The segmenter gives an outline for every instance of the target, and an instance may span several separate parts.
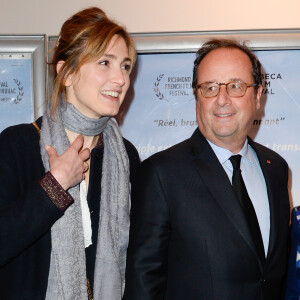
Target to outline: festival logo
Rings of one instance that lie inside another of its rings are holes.
[[[24,89],[21,83],[18,79],[15,78],[10,81],[0,81],[0,101],[3,102],[10,102],[16,104],[17,104],[22,101],[22,100],[24,96]]]
[[[275,95],[275,90],[273,86],[273,84],[280,84],[280,82],[282,79],[282,75],[279,73],[263,73],[262,76],[262,87],[263,85],[262,95]]]
[[[178,76],[162,74],[159,74],[156,78],[153,89],[156,96],[159,100],[166,101],[181,100],[185,100],[189,101],[194,99],[192,87],[192,76]]]

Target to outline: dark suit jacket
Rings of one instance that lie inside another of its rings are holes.
[[[130,240],[127,259],[126,283],[124,300],[186,300],[279,300],[286,270],[287,242],[289,219],[289,204],[287,187],[288,167],[285,161],[276,153],[249,140],[249,142],[256,152],[265,178],[270,203],[270,240],[266,263],[259,260],[244,217],[236,198],[227,175],[205,138],[197,128],[191,138],[165,151],[155,154],[142,163],[140,172],[139,189],[132,204]]]
[[[8,128],[0,134],[0,300],[16,300],[29,299],[40,300],[45,299],[48,280],[51,246],[51,226],[64,214],[51,201],[38,182],[45,173],[40,154],[39,136],[33,124],[23,124]],[[133,145],[129,141],[123,140],[130,160],[132,186],[134,185],[136,170],[139,160],[137,152]],[[93,179],[92,171],[95,165],[99,155],[93,149],[91,155],[91,173],[90,184]],[[96,193],[89,188],[89,195]],[[37,122],[41,127],[41,118]],[[98,192],[96,199],[100,199]]]
[[[300,287],[298,282],[299,274],[300,276],[299,269],[296,265],[298,247],[300,243],[300,230],[299,221],[297,220],[296,213],[295,209],[300,210],[300,209],[299,205],[298,207],[293,209],[291,217],[291,226],[292,230],[291,241],[291,249],[288,268],[287,283],[287,289],[286,293],[285,300],[299,300],[300,294]]]

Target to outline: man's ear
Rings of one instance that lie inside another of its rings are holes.
[[[256,109],[259,110],[261,105],[261,97],[263,88],[262,85],[260,85],[257,90],[256,97]]]
[[[66,87],[71,86],[73,82],[72,79],[72,74],[70,74],[66,76],[65,85]],[[57,74],[59,73],[61,69],[65,62],[66,61],[61,60],[57,63],[56,68]]]

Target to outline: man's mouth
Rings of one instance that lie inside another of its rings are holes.
[[[231,113],[227,113],[229,114],[216,114],[217,117],[222,117],[220,118],[225,117],[233,116],[233,114]]]

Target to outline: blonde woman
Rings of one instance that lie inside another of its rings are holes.
[[[130,142],[122,138],[117,124],[113,116],[117,114],[130,84],[129,75],[135,60],[135,49],[132,41],[126,30],[108,18],[101,9],[94,7],[76,13],[63,24],[54,52],[53,62],[57,71],[51,100],[43,116],[34,123],[14,126],[2,131],[0,138],[0,299],[77,299],[114,300],[121,299],[124,288],[125,259],[128,239],[130,200],[131,189],[134,185],[135,170],[139,162],[137,151]]]

